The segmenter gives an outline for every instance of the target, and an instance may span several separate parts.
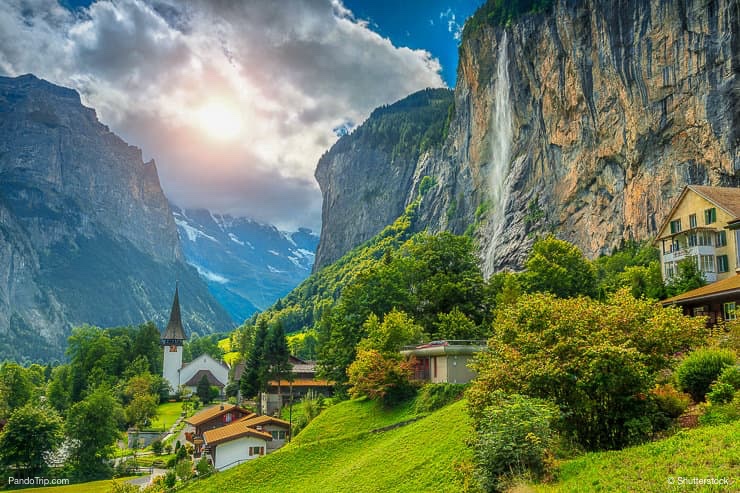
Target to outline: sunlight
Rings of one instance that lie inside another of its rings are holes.
[[[212,138],[222,140],[231,140],[238,136],[241,132],[243,125],[242,119],[238,111],[220,102],[209,102],[197,111],[197,121],[199,126]]]

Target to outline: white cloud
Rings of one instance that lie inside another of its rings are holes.
[[[245,214],[290,230],[302,224],[316,229],[320,216],[320,195],[312,174],[318,158],[337,138],[334,131],[349,122],[362,122],[373,108],[396,100],[422,88],[443,86],[440,63],[426,51],[397,47],[357,19],[339,0],[242,1],[174,0],[101,0],[74,15],[53,0],[11,0],[0,3],[0,72],[13,76],[28,72],[80,91],[86,104],[96,108],[101,120],[131,143],[142,147],[146,156],[156,158],[165,193],[176,202],[187,207],[207,207],[220,212]],[[237,111],[242,128],[237,140],[210,139],[197,120],[200,110],[207,104],[227,105]]]
[[[456,19],[456,15],[450,7],[446,11],[440,12],[440,19],[445,20],[446,18],[447,22],[448,32],[452,33],[455,40],[460,41],[462,36],[463,25],[459,24]]]

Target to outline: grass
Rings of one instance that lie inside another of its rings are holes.
[[[118,478],[114,480],[109,479],[84,483],[78,483],[61,486],[53,486],[23,489],[17,491],[22,491],[26,493],[105,493],[111,490],[112,484],[114,482],[119,483],[124,482],[135,477],[135,476],[130,477]]]
[[[534,485],[530,491],[545,492],[565,491],[570,492],[676,492],[690,490],[700,490],[704,492],[733,491],[733,486],[722,486],[678,484],[679,478],[727,478],[734,481],[734,489],[740,481],[740,421],[726,425],[700,427],[692,430],[682,431],[666,439],[618,451],[590,453],[566,462],[561,465],[556,482],[550,484]],[[671,477],[676,484],[668,484]]]
[[[412,418],[413,401],[393,410],[386,410],[371,401],[353,400],[332,406],[315,419],[291,444],[276,452],[194,484],[185,491],[211,492],[238,491],[282,492],[289,491],[313,492],[350,491],[354,493],[392,491],[399,493],[425,491],[460,491],[461,487],[454,463],[470,459],[470,452],[464,441],[473,432],[464,408],[464,402],[457,402],[406,426],[380,433],[369,433],[373,429],[389,425]]]
[[[152,421],[150,428],[154,430],[168,430],[180,416],[182,412],[182,402],[167,402],[159,405],[157,408],[157,416]]]

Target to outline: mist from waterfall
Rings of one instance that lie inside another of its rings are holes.
[[[509,188],[507,181],[510,166],[513,132],[508,63],[507,35],[505,30],[499,43],[497,62],[496,78],[493,101],[493,112],[491,120],[491,160],[488,177],[490,206],[487,230],[486,245],[484,259],[484,271],[488,276],[492,273],[497,259],[496,250],[498,243],[497,239],[503,229],[505,216],[505,209],[509,193]]]

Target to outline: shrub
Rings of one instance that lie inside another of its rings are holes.
[[[210,462],[206,457],[202,457],[198,462],[196,466],[197,475],[201,477],[209,475],[214,471],[214,468]]]
[[[401,358],[400,354],[396,357],[382,354],[375,350],[360,350],[356,359],[347,370],[350,386],[350,394],[354,397],[365,396],[372,400],[378,400],[388,407],[412,395],[415,389],[410,380],[413,373],[412,363]]]
[[[659,410],[668,417],[672,419],[678,418],[689,406],[691,399],[689,395],[679,391],[671,384],[666,384],[662,385],[656,385],[654,389],[649,393],[656,404]]]
[[[462,396],[466,386],[463,384],[441,383],[439,384],[427,384],[422,387],[416,400],[415,407],[415,413],[421,413],[430,412],[440,408],[456,400]]]
[[[732,401],[735,393],[735,389],[731,384],[718,381],[711,385],[711,391],[706,396],[708,400],[712,405],[719,404],[725,404]]]
[[[699,417],[699,423],[703,425],[717,425],[730,423],[740,419],[740,396],[736,396],[731,402],[724,404],[713,404],[708,407],[705,413]]]
[[[151,448],[153,453],[156,455],[161,455],[161,454],[163,450],[163,445],[161,440],[154,440],[151,444]]]
[[[676,373],[679,385],[681,390],[689,393],[696,402],[704,401],[706,395],[709,390],[711,385],[723,371],[725,367],[733,365],[735,358],[733,353],[729,350],[715,349],[698,349],[687,356],[681,363],[677,369]]]
[[[174,487],[177,479],[174,471],[168,471],[165,476],[164,482],[165,486],[169,489]]]
[[[474,458],[481,483],[487,491],[501,491],[507,486],[507,482],[515,475],[530,474],[540,479],[548,469],[548,459],[553,441],[552,422],[558,415],[556,407],[550,402],[519,395],[506,395],[501,391],[496,391],[492,397],[493,403],[483,411],[483,416],[476,424],[478,434],[474,445]]]
[[[740,390],[740,365],[733,365],[725,368],[716,381],[731,385],[734,389],[736,391]]]

